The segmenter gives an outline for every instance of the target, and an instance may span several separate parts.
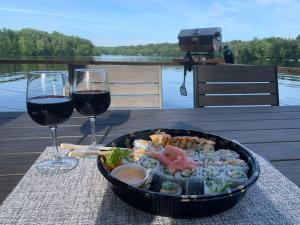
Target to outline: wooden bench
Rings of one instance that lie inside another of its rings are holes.
[[[220,106],[238,106],[261,105],[267,105],[274,106],[279,105],[278,91],[277,68],[273,66],[234,65],[223,64],[225,65],[199,65],[194,67],[194,103],[195,107]]]
[[[75,68],[105,68],[107,72],[110,88],[112,100],[110,108],[113,109],[137,109],[158,108],[162,108],[162,88],[161,65],[85,65],[87,66],[69,65],[69,74],[73,73]]]

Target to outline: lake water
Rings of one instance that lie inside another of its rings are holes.
[[[26,94],[26,72],[33,70],[65,70],[68,68],[63,65],[4,65],[0,65],[0,111],[26,111],[26,106],[25,102]],[[165,66],[162,68],[163,96],[163,108],[171,109],[178,108],[193,108],[193,80],[192,73],[187,74],[186,84],[188,96],[180,96],[179,88],[183,80],[183,68],[180,66]],[[300,75],[286,74],[279,74],[279,95],[280,105],[300,105]],[[98,58],[102,60],[129,61],[168,61],[168,58],[154,57],[135,57],[103,56]]]

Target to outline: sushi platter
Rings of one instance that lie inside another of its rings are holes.
[[[152,213],[164,216],[187,218],[209,216],[226,210],[237,204],[243,197],[249,187],[255,183],[259,176],[260,170],[256,160],[248,149],[236,142],[211,134],[198,131],[177,129],[156,129],[133,132],[122,136],[110,142],[107,146],[113,147],[109,151],[97,157],[97,164],[100,171],[109,182],[114,193],[127,203],[139,209]]]

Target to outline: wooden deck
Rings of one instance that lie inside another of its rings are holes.
[[[206,131],[239,141],[268,160],[285,175],[300,187],[300,106],[298,107],[262,107],[240,108],[214,108],[192,109],[162,110],[134,110],[110,111],[97,118],[97,134],[98,142],[105,142],[117,136],[131,131],[152,128],[185,128]],[[40,126],[33,122],[26,113],[7,112],[0,114],[0,203],[4,199],[26,172],[47,145],[51,145],[49,128]],[[80,143],[90,144],[89,131],[89,124],[86,118],[74,112],[72,118],[58,128],[59,142]]]

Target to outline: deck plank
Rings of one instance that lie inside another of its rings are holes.
[[[296,107],[262,107],[240,108],[217,108],[166,110],[131,110],[110,111],[97,118],[96,123],[97,142],[105,143],[125,133],[144,129],[164,127],[201,130],[217,134],[240,142],[269,161],[286,176],[300,186],[300,168],[300,106]],[[36,159],[46,146],[51,145],[50,133],[48,128],[40,126],[32,121],[26,113],[0,113],[0,203]],[[72,118],[58,128],[58,143],[65,142],[79,144],[90,144],[90,131],[89,124],[86,117],[74,112]]]

